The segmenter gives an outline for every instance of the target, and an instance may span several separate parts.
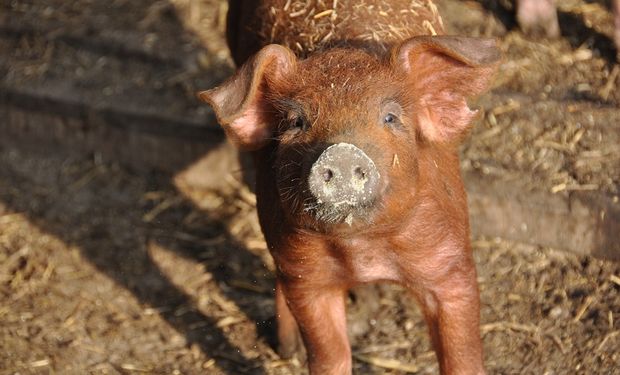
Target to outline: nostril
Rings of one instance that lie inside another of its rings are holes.
[[[328,182],[331,181],[334,175],[332,170],[330,169],[325,169],[323,173],[323,178],[324,182]]]
[[[363,180],[366,178],[366,174],[364,170],[360,167],[356,167],[353,172],[355,178],[359,180]]]

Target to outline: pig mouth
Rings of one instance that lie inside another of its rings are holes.
[[[373,202],[362,205],[354,205],[347,202],[346,201],[334,203],[326,203],[317,200],[305,204],[304,211],[310,214],[318,221],[328,224],[332,224],[345,223],[349,225],[352,225],[354,221],[361,221],[368,224],[370,221],[369,211],[375,203]]]
[[[303,214],[307,215],[315,221],[325,224],[331,224],[346,223],[350,225],[354,222],[362,222],[369,223],[370,211],[377,203],[375,199],[370,200],[366,200],[362,202],[351,196],[331,201],[321,199],[313,194],[308,184],[309,168],[301,168],[307,170],[288,174],[280,180],[279,192],[280,198],[286,209],[293,218],[299,214]]]

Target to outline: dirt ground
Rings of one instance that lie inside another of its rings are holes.
[[[173,176],[155,172],[145,177],[94,154],[86,157],[47,148],[2,142],[0,148],[0,374],[304,374],[302,360],[281,360],[273,349],[273,267],[258,228],[252,193],[231,176],[228,191],[206,191],[171,183]],[[603,1],[563,0],[560,9],[563,38],[554,41],[530,39],[514,29],[509,1],[444,1],[447,29],[460,34],[498,36],[506,56],[491,94],[480,100],[484,113],[464,148],[463,168],[504,179],[528,178],[533,188],[563,194],[585,189],[617,197],[620,184],[620,73],[611,41],[611,17]],[[0,11],[0,75],[3,87],[29,86],[44,90],[63,80],[67,93],[73,90],[102,105],[131,105],[165,110],[168,115],[204,119],[209,113],[193,99],[193,92],[218,82],[232,71],[222,34],[225,9],[221,1],[44,1],[1,2]],[[620,374],[620,264],[497,239],[474,238],[473,242],[479,275],[486,368],[490,374]],[[412,373],[431,374],[438,371],[420,312],[410,297],[396,286],[378,286],[371,302],[364,293],[349,301],[349,320],[356,374]],[[97,43],[86,46],[80,36],[90,34]],[[29,32],[25,37],[11,37],[19,27]],[[36,27],[57,32],[53,38]]]

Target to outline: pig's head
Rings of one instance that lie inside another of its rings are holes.
[[[304,60],[298,60],[289,49],[276,45],[265,46],[229,80],[219,87],[199,94],[201,98],[212,105],[220,123],[233,143],[245,150],[263,150],[270,152],[281,206],[289,218],[305,226],[324,228],[333,225],[371,222],[387,203],[408,198],[402,193],[414,194],[419,180],[418,172],[420,156],[428,149],[436,146],[456,148],[476,112],[469,109],[466,99],[481,93],[485,88],[499,60],[499,54],[493,40],[442,36],[436,37],[421,36],[409,39],[394,47],[388,57],[381,58],[356,49],[335,49],[315,54]]]

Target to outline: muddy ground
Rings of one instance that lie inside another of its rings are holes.
[[[295,374],[305,372],[300,360],[281,360],[273,350],[273,267],[258,228],[251,192],[231,174],[226,191],[207,191],[172,183],[172,175],[158,172],[144,176],[95,154],[85,157],[53,148],[2,141],[0,149],[0,374],[201,374]],[[611,18],[604,2],[572,0],[561,2],[562,39],[552,41],[532,39],[515,30],[507,1],[444,1],[448,29],[462,34],[498,36],[506,55],[492,93],[479,101],[485,112],[464,148],[463,168],[502,179],[527,179],[533,188],[564,195],[579,189],[617,196],[620,177],[620,108],[619,71],[611,41]],[[149,108],[173,116],[207,121],[209,113],[193,99],[193,92],[222,80],[231,70],[222,35],[224,7],[221,1],[43,1],[4,1],[0,6],[0,74],[3,88],[28,87],[53,93],[63,81],[63,93],[76,92],[99,105]],[[473,238],[482,297],[482,326],[487,370],[491,374],[620,374],[620,264],[500,239]],[[352,298],[348,307],[356,374],[438,373],[421,315],[411,297],[395,286],[380,286],[373,301]],[[364,306],[377,304],[370,316]],[[82,43],[89,34],[94,43]]]

